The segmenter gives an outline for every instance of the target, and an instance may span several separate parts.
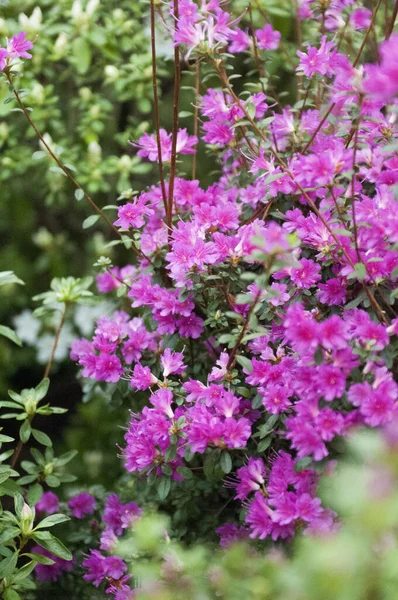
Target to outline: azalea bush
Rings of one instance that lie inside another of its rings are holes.
[[[199,5],[189,0],[174,0],[169,6],[150,1],[146,39],[153,110],[152,128],[125,142],[137,166],[150,174],[150,185],[123,189],[104,207],[76,165],[70,165],[37,123],[20,84],[20,63],[27,71],[37,43],[24,32],[14,33],[0,50],[2,82],[8,91],[7,104],[13,103],[41,145],[39,158],[55,168],[70,196],[93,212],[83,223],[88,232],[102,224],[113,237],[84,278],[61,277],[35,297],[37,319],[56,319],[55,333],[42,381],[33,389],[11,391],[4,417],[22,421],[14,448],[2,454],[5,504],[1,522],[4,549],[0,569],[3,598],[57,597],[174,598],[392,598],[396,577],[396,453],[398,424],[397,345],[398,216],[397,107],[398,34],[393,34],[398,5],[368,8],[351,1],[233,4],[228,8],[217,1]],[[94,329],[70,343],[70,360],[76,363],[86,405],[98,406],[98,423],[84,421],[85,448],[95,442],[116,461],[105,483],[92,467],[85,472],[72,447],[58,457],[48,433],[36,427],[36,416],[56,414],[63,409],[40,403],[56,378],[54,359],[63,329],[82,306],[96,314]],[[173,55],[173,107],[168,129],[162,119],[159,75],[168,65]],[[159,25],[170,52],[159,54]],[[11,343],[21,341],[9,327],[1,331]],[[378,570],[377,553],[384,552],[386,566]],[[47,530],[55,525],[60,539]],[[6,431],[3,442],[15,443]]]

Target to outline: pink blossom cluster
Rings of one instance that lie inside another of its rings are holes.
[[[398,34],[381,45],[379,63],[365,66],[343,53],[334,33],[346,26],[350,35],[363,36],[372,16],[357,2],[331,0],[320,17],[318,3],[302,0],[299,4],[298,18],[311,21],[313,33],[295,56],[295,71],[309,93],[291,106],[282,103],[264,83],[238,96],[224,64],[229,57],[222,52],[245,52],[266,67],[267,55],[261,50],[274,50],[284,41],[268,22],[253,32],[231,16],[217,0],[199,4],[183,0],[177,17],[172,13],[175,46],[181,46],[189,58],[205,61],[219,83],[204,89],[194,103],[200,113],[200,136],[191,136],[186,129],[176,130],[178,154],[194,154],[198,147],[215,153],[219,176],[208,186],[189,176],[175,178],[170,222],[165,207],[163,188],[169,194],[168,177],[118,208],[117,229],[133,234],[143,254],[134,266],[111,267],[97,276],[98,291],[110,294],[117,289],[124,309],[99,319],[92,340],[75,340],[70,355],[82,368],[82,376],[106,383],[129,382],[132,402],[145,407],[132,412],[122,455],[127,472],[151,481],[169,478],[171,488],[184,485],[187,469],[200,470],[214,457],[214,473],[236,489],[236,521],[217,528],[224,546],[241,537],[285,539],[304,526],[308,533],[334,530],[335,516],[316,496],[320,472],[327,470],[336,458],[337,439],[358,427],[391,427],[398,415],[398,386],[394,380],[398,326],[395,303],[398,274],[398,233],[397,84]],[[159,159],[156,133],[143,135],[136,144],[139,156],[155,162]],[[86,565],[95,584],[107,574],[106,559],[95,550]],[[159,135],[164,162],[172,157],[172,135],[161,129]],[[109,545],[120,528],[104,532],[103,548]]]
[[[84,576],[85,580],[98,587],[105,581],[107,585],[107,593],[112,594],[116,600],[130,600],[132,591],[128,584],[130,577],[127,573],[127,566],[124,560],[114,552],[118,539],[127,528],[131,528],[136,521],[140,518],[142,511],[135,502],[123,504],[117,494],[113,493],[107,497],[102,516],[103,529],[100,541],[100,550],[90,549],[90,553],[83,561],[82,565],[86,572]]]

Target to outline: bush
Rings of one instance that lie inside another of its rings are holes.
[[[396,431],[398,420],[396,284],[398,276],[396,116],[398,36],[392,33],[397,10],[382,12],[343,2],[231,5],[229,12],[217,2],[202,5],[176,0],[168,7],[152,2],[132,19],[129,6],[108,7],[77,1],[35,10],[21,22],[37,26],[43,13],[50,33],[38,42],[25,32],[13,33],[0,52],[6,105],[18,108],[11,118],[26,123],[12,138],[30,156],[25,138],[31,136],[39,169],[25,155],[19,168],[47,202],[74,197],[74,209],[65,221],[66,229],[88,209],[83,230],[103,227],[109,237],[94,248],[83,246],[84,258],[94,266],[66,269],[35,297],[35,318],[55,332],[45,354],[43,379],[33,387],[9,392],[2,417],[18,422],[17,436],[7,430],[0,442],[17,445],[2,454],[1,487],[5,499],[0,532],[3,545],[0,579],[5,600],[44,596],[131,599],[211,598],[296,599],[393,597],[396,580]],[[57,379],[57,351],[70,345],[70,359],[79,365],[84,402],[67,426],[65,444],[54,445],[42,418],[66,411],[52,405],[51,390]],[[109,129],[106,115],[115,124],[115,104],[133,100],[142,113],[151,112],[150,95],[153,99],[153,131],[134,114]],[[42,86],[41,102],[35,105],[37,75],[66,85],[66,109],[54,109],[51,86]],[[171,108],[165,120],[160,108],[158,79],[161,75],[173,77]],[[17,330],[1,327],[7,343],[22,344],[25,323],[19,319]],[[12,271],[5,271],[0,281],[13,295],[22,282]],[[20,182],[10,164],[10,191]],[[68,120],[77,115],[78,124],[69,136]],[[132,190],[130,175],[143,177]],[[77,95],[71,91],[71,80],[81,88]],[[159,43],[159,35],[166,37],[167,51]],[[55,525],[63,542],[49,531]],[[72,245],[71,257],[82,251]]]

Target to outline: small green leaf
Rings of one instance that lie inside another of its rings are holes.
[[[83,229],[87,229],[94,225],[99,219],[100,218],[99,215],[91,215],[84,220],[82,225]]]
[[[83,189],[79,188],[75,190],[74,195],[77,201],[81,201],[84,197],[85,194],[84,193]]]
[[[40,160],[46,156],[46,152],[42,151],[37,151],[32,154],[32,159],[35,160]]]
[[[34,530],[51,527],[53,527],[53,526],[70,520],[70,517],[67,516],[63,514],[54,514],[49,516],[44,519],[37,525],[36,526]]]
[[[49,487],[58,487],[60,486],[60,482],[59,478],[53,475],[47,475],[45,479],[45,480]]]
[[[39,401],[43,399],[46,395],[48,391],[50,382],[49,378],[45,378],[36,386],[35,390],[36,400]]]
[[[166,462],[170,462],[175,459],[177,452],[177,445],[175,444],[170,444],[170,445],[167,449],[164,456],[164,459]]]
[[[84,75],[88,70],[90,66],[92,57],[91,49],[89,44],[83,37],[79,36],[74,39],[72,45],[72,52],[74,63],[79,74]]]
[[[20,493],[16,493],[14,496],[14,506],[16,515],[19,520],[21,517],[21,513],[24,505],[24,501],[23,497]]]
[[[362,263],[356,263],[354,266],[354,272],[353,272],[348,275],[348,279],[356,278],[361,281],[365,279],[367,274],[365,265]]]
[[[221,455],[220,461],[221,467],[224,473],[227,474],[232,470],[232,461],[231,457],[229,453],[225,451],[223,451]]]
[[[171,486],[171,481],[169,477],[163,476],[160,482],[157,490],[160,500],[163,501],[166,499],[169,493]]]
[[[258,443],[257,450],[259,452],[264,452],[270,445],[272,441],[273,437],[272,435],[269,435],[266,437]]]
[[[17,564],[18,558],[18,552],[15,552],[0,562],[0,579],[5,579],[5,578],[9,579],[12,575],[14,571]]]
[[[322,364],[324,359],[323,351],[321,347],[322,346],[318,346],[315,352],[314,357],[315,364],[318,365]]]
[[[246,370],[244,371],[252,372],[253,368],[251,361],[251,360],[246,357],[239,355],[236,356],[236,361]]]
[[[56,462],[57,466],[64,466],[68,463],[78,454],[78,450],[70,450],[56,459]]]
[[[34,561],[30,561],[30,562],[21,567],[17,572],[13,575],[12,580],[14,582],[20,581],[28,577],[33,570],[35,568],[36,564]]]
[[[54,564],[54,560],[41,554],[33,553],[25,553],[21,556],[26,556],[30,558],[39,564],[49,565]]]
[[[303,470],[307,469],[312,462],[312,458],[310,456],[306,456],[297,460],[294,467],[295,472],[299,472]]]
[[[1,272],[0,273],[0,286],[2,286],[11,284],[15,284],[25,285],[23,281],[16,276],[13,272],[14,271],[3,271]]]
[[[32,537],[40,546],[56,555],[56,556],[65,560],[72,560],[72,554],[64,545],[59,539],[53,536],[48,532],[35,532]]]
[[[22,600],[21,596],[15,590],[11,588],[7,588],[9,589],[6,589],[3,596],[3,600]]]
[[[38,483],[29,488],[27,495],[27,500],[29,504],[34,506],[41,498],[43,494],[43,487]]]
[[[3,325],[0,325],[0,335],[7,338],[19,346],[22,346],[22,342],[18,336],[15,332],[15,331],[8,327]]]
[[[51,447],[52,445],[52,441],[48,435],[43,432],[40,431],[32,428],[31,432],[36,441],[41,444],[47,447]]]
[[[20,437],[21,441],[25,444],[29,440],[31,433],[31,428],[29,420],[27,418],[21,426],[19,432]]]

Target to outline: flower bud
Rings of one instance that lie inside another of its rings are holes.
[[[32,531],[34,515],[32,510],[28,504],[25,502],[21,512],[21,531],[23,536],[26,536]]]

